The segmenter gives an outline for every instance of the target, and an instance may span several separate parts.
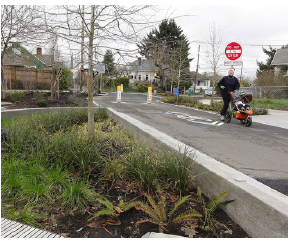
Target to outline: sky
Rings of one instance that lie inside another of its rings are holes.
[[[205,50],[207,46],[207,37],[209,33],[209,26],[214,23],[216,27],[220,32],[220,36],[222,40],[221,51],[224,52],[225,47],[232,42],[238,42],[242,47],[242,56],[238,60],[243,61],[243,66],[235,66],[235,76],[238,77],[242,76],[251,80],[255,80],[257,67],[256,61],[261,61],[265,62],[268,56],[263,52],[262,47],[269,49],[269,45],[274,48],[278,49],[282,46],[288,44],[288,14],[289,2],[283,0],[269,1],[269,4],[264,1],[256,1],[252,0],[236,1],[221,0],[217,1],[206,0],[200,1],[169,0],[165,1],[149,0],[145,1],[119,0],[107,0],[105,4],[139,5],[152,4],[161,10],[151,18],[154,20],[161,20],[167,18],[175,18],[176,23],[183,31],[190,43],[190,58],[194,58],[191,63],[190,70],[195,71],[197,66],[198,46],[201,48],[200,52],[199,73],[212,72],[211,68],[206,60]],[[230,66],[224,66],[223,61],[227,59],[222,59],[218,74],[222,75],[226,75]],[[72,5],[77,5],[81,2],[72,1],[50,2],[53,5],[65,4]],[[91,4],[98,4],[94,1],[90,0],[81,3],[86,5]],[[144,36],[153,29],[149,28],[140,34]],[[27,4],[38,4],[35,2],[30,3],[28,0]],[[136,44],[132,48],[136,48]]]
[[[288,3],[281,1],[277,1],[278,5],[259,5],[251,4],[250,1],[243,1],[243,4],[237,5],[226,4],[227,0],[221,5],[186,5],[172,6],[162,5],[164,17],[190,15],[175,19],[178,26],[180,26],[190,43],[190,57],[194,58],[189,69],[196,71],[198,51],[198,45],[200,45],[200,56],[199,73],[208,72],[212,71],[206,59],[205,50],[207,43],[207,37],[209,33],[209,26],[214,24],[220,31],[220,35],[222,40],[221,48],[223,53],[226,45],[232,42],[236,42],[240,44],[242,48],[242,55],[238,60],[243,60],[243,68],[240,66],[234,66],[235,70],[235,76],[239,77],[242,74],[246,78],[253,80],[256,75],[257,65],[256,60],[265,62],[268,56],[263,52],[262,47],[269,49],[269,45],[274,48],[279,49],[283,45],[288,44]],[[222,64],[219,70],[219,75],[226,75],[230,66],[225,66]],[[168,12],[171,12],[175,9],[174,13],[168,16]]]

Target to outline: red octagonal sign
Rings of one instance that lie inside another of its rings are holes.
[[[231,60],[236,60],[241,57],[242,53],[242,48],[239,44],[235,42],[230,42],[232,43],[228,44],[225,50],[225,54],[228,59]]]

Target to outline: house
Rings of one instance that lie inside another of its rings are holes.
[[[12,66],[15,67],[33,67],[37,69],[44,69],[46,68],[46,64],[22,46],[18,42],[14,42],[5,52],[3,58],[3,63],[2,63],[4,67]]]
[[[271,63],[272,66],[274,66],[274,70],[275,76],[278,76],[279,72],[280,72],[282,67],[288,65],[288,48],[283,48],[285,49],[277,49],[273,59]],[[287,68],[286,76],[288,77],[288,70]]]
[[[6,51],[3,58],[3,65],[5,66],[22,67],[32,67],[38,69],[43,69],[52,68],[52,66],[59,67],[63,66],[63,62],[55,62],[54,64],[53,55],[48,55],[42,54],[42,48],[38,47],[37,47],[35,55],[30,52],[25,48],[18,42],[13,42],[12,44]]]
[[[200,74],[197,75],[197,76],[195,88],[195,92],[198,93],[202,90],[203,91],[207,90],[210,86],[210,80],[209,76]],[[191,75],[193,79],[193,83],[191,87],[190,88],[190,89],[194,89],[194,83],[196,72],[192,71],[191,74]]]
[[[157,67],[149,60],[147,59],[143,59],[139,58],[136,61],[129,63],[130,72],[129,73],[130,84],[136,85],[139,82],[144,82],[149,84],[150,83],[154,81],[154,75],[157,71]]]

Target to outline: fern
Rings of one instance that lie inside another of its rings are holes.
[[[106,206],[107,208],[108,209],[114,211],[113,206],[113,204],[106,198],[100,195],[97,195],[100,197],[96,199],[98,202]]]
[[[119,202],[119,209],[120,207],[122,211],[125,212],[132,208],[134,206],[132,204],[128,203],[125,204],[123,200],[121,199]]]
[[[188,221],[192,220],[193,217],[202,217],[202,215],[196,211],[194,210],[189,210],[191,211],[187,211],[181,214],[177,217],[172,220],[174,222],[179,222],[188,220]]]
[[[88,222],[89,222],[98,217],[104,215],[110,215],[114,213],[114,209],[113,211],[109,209],[103,209],[101,210],[96,213],[95,214],[93,217],[88,220]]]
[[[162,213],[162,209],[161,207],[156,205],[155,202],[152,197],[146,194],[144,194],[147,198],[150,204],[153,208],[153,209],[158,216],[160,220],[160,221],[165,221],[167,219],[165,217],[165,220],[164,219],[164,214]]]
[[[180,206],[190,199],[192,199],[193,198],[189,195],[179,199],[175,204],[172,210],[167,214],[166,210],[167,210],[166,196],[163,192],[159,191],[158,190],[159,194],[160,205],[156,204],[152,197],[146,194],[143,194],[147,197],[149,204],[144,203],[140,201],[132,202],[132,206],[133,204],[137,210],[141,210],[146,213],[151,217],[151,219],[147,219],[145,220],[153,223],[157,223],[159,226],[159,230],[161,231],[171,222],[189,221],[197,218],[203,216],[194,210],[191,210],[181,214],[177,217],[173,219],[171,218],[172,216]]]
[[[129,210],[129,209],[133,207],[133,205],[129,203],[124,203],[123,199],[119,201],[119,205],[118,206],[114,206],[108,199],[102,196],[97,194],[98,198],[95,199],[101,204],[107,207],[95,213],[93,217],[88,220],[88,222],[100,216],[105,215],[111,215],[118,216],[120,212],[124,212]]]
[[[159,215],[156,215],[156,214],[152,208],[148,205],[140,201],[136,201],[131,204],[134,205],[137,210],[140,210],[146,213],[154,220],[158,222],[159,221],[161,221]]]
[[[174,212],[178,209],[178,207],[184,203],[189,199],[190,199],[191,196],[189,195],[190,196],[186,196],[178,200],[178,201],[174,206],[174,207],[168,214],[169,217],[171,217]]]
[[[214,197],[206,207],[205,202],[201,194],[201,191],[199,187],[198,186],[197,193],[198,199],[203,209],[204,215],[204,219],[201,219],[201,220],[203,224],[202,228],[205,230],[209,230],[210,231],[217,236],[218,236],[215,230],[215,226],[218,222],[215,220],[213,218],[214,213],[217,209],[222,208],[229,203],[230,203],[236,200],[229,200],[223,201],[223,200],[229,193],[229,191],[226,191],[221,193],[216,197]]]
[[[223,207],[227,204],[232,202],[235,200],[229,200],[222,202],[223,199],[229,194],[229,190],[227,191],[226,191],[222,193],[218,196],[213,199],[208,205],[208,207],[209,211],[213,213],[215,210]]]

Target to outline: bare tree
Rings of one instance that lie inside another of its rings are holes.
[[[43,19],[39,11],[41,6],[15,5],[1,5],[1,80],[4,81],[3,58],[7,50],[12,42],[20,42],[25,43],[29,42],[32,44],[43,40],[46,36],[45,31],[43,23]],[[0,85],[3,87],[6,85]],[[47,42],[48,38],[46,38]]]
[[[87,55],[89,72],[88,89],[89,100],[88,101],[88,125],[89,139],[93,141],[94,135],[93,104],[93,68],[96,63],[101,62],[101,58],[97,59],[93,59],[93,50],[100,55],[103,55],[105,50],[109,48],[113,49],[121,55],[127,53],[127,47],[125,43],[136,43],[140,32],[144,27],[148,27],[150,22],[150,15],[144,13],[144,10],[152,8],[148,6],[116,6],[112,5],[96,6],[58,6],[44,12],[48,30],[57,34],[58,37],[70,42],[70,46],[75,46],[75,50],[81,45],[82,39],[82,34],[84,34],[84,63]],[[84,26],[82,32],[82,24]],[[120,47],[124,45],[124,49]]]
[[[181,80],[182,81],[186,81],[186,77],[189,76],[189,61],[187,57],[187,50],[186,52],[187,42],[182,40],[180,42],[179,40],[177,47],[173,50],[171,51],[170,72],[174,73],[172,74],[177,77],[177,86],[179,90]],[[173,82],[172,80],[172,84],[173,86]],[[178,97],[177,95],[177,99],[178,101]]]
[[[218,71],[221,65],[221,61],[223,54],[221,47],[222,43],[222,35],[220,30],[216,27],[214,21],[212,25],[210,25],[208,34],[207,39],[208,44],[207,45],[205,51],[205,55],[208,61],[210,67],[213,72],[213,87],[211,101],[211,106],[213,106],[214,87],[215,87]]]

